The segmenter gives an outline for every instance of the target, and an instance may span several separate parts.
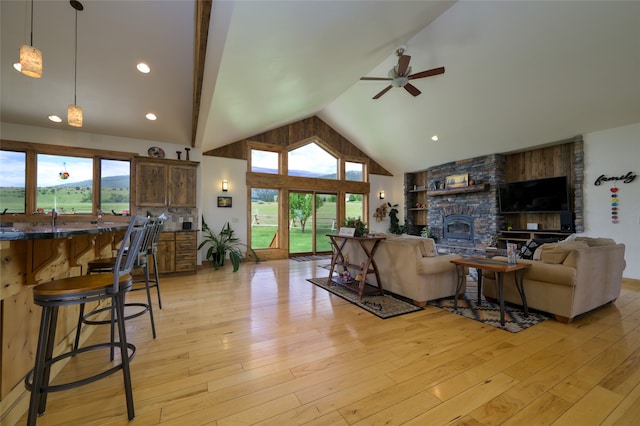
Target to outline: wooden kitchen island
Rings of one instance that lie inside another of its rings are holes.
[[[1,339],[0,424],[14,424],[28,410],[29,398],[23,382],[24,377],[33,367],[41,312],[41,308],[33,304],[32,286],[52,280],[85,274],[87,262],[97,258],[112,256],[112,251],[121,241],[127,226],[127,217],[122,217],[123,222],[105,223],[66,223],[53,227],[49,224],[25,223],[15,223],[0,227],[0,299]],[[72,345],[77,321],[78,312],[76,307],[60,311],[58,331],[56,338],[56,354]],[[86,339],[92,328],[83,331],[82,340]]]

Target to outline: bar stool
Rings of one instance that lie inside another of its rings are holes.
[[[123,375],[127,410],[129,421],[135,417],[129,363],[135,354],[136,349],[134,345],[127,342],[124,315],[124,296],[131,288],[133,280],[131,275],[137,256],[126,256],[125,252],[136,253],[140,249],[146,230],[147,219],[135,215],[130,221],[123,241],[117,253],[115,267],[112,274],[102,274],[86,275],[52,281],[33,287],[34,303],[42,307],[42,313],[34,369],[29,372],[25,378],[25,386],[31,393],[27,424],[31,426],[36,424],[37,416],[44,414],[48,393],[70,389],[90,383],[106,377],[122,369]],[[114,318],[118,328],[119,342],[112,341],[78,348],[54,357],[55,335],[59,307],[82,304],[106,299],[110,299],[116,313]],[[64,384],[49,385],[50,373],[53,364],[77,354],[105,348],[119,348],[121,359],[118,364],[106,370],[85,378]]]
[[[153,247],[155,241],[156,253],[157,251],[157,243],[164,221],[161,219],[148,219],[148,221],[143,240],[135,261],[134,268],[143,270],[143,278],[139,280],[134,280],[130,291],[146,290],[147,298],[147,303],[125,303],[125,308],[130,307],[142,308],[137,311],[126,316],[125,321],[142,315],[149,311],[153,339],[157,338],[150,291],[151,286],[156,288],[160,302],[160,297],[159,280]],[[82,324],[97,325],[111,324],[111,338],[115,340],[115,330],[113,306],[109,307],[99,308],[85,314],[85,306],[83,303],[80,308],[74,344],[74,348],[78,349]],[[96,273],[113,273],[115,265],[116,258],[108,258],[104,259],[97,259],[88,263],[87,274]],[[151,285],[149,279],[148,262],[148,258],[150,254],[154,256],[155,278],[155,283]],[[108,310],[112,310],[110,320],[94,320],[93,317]],[[111,359],[113,359],[113,350],[111,353]]]

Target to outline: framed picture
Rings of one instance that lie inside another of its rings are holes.
[[[468,174],[458,174],[460,175],[455,175],[447,176],[446,179],[446,189],[467,187],[468,185]]]
[[[338,235],[342,236],[346,236],[353,237],[355,234],[356,229],[355,228],[341,227],[339,230],[339,231]]]
[[[228,196],[218,196],[217,199],[217,206],[220,207],[228,207],[228,208],[232,207],[232,197]]]

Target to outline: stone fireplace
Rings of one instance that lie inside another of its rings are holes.
[[[498,211],[497,188],[496,182],[502,181],[504,174],[504,156],[495,154],[446,164],[428,169],[428,183],[437,181],[444,182],[448,176],[465,173],[479,185],[477,190],[442,192],[430,195],[428,199],[428,221],[431,234],[435,237],[439,247],[446,247],[450,251],[466,254],[478,254],[474,251],[490,246],[500,227],[499,221],[502,219]]]
[[[470,240],[474,241],[474,220],[472,216],[464,214],[452,214],[444,217],[443,230],[443,238],[446,240],[453,239]]]

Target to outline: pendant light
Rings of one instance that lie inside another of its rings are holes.
[[[78,41],[77,32],[77,21],[78,11],[83,11],[83,6],[78,0],[70,0],[70,4],[75,10],[75,40],[74,63],[74,103],[68,106],[68,125],[75,127],[82,127],[83,121],[83,113],[82,108],[76,104],[77,84],[77,39]]]
[[[33,46],[33,0],[31,0],[31,24],[30,45],[22,45],[20,48],[20,72],[25,75],[35,78],[41,78],[42,74],[42,52]]]

